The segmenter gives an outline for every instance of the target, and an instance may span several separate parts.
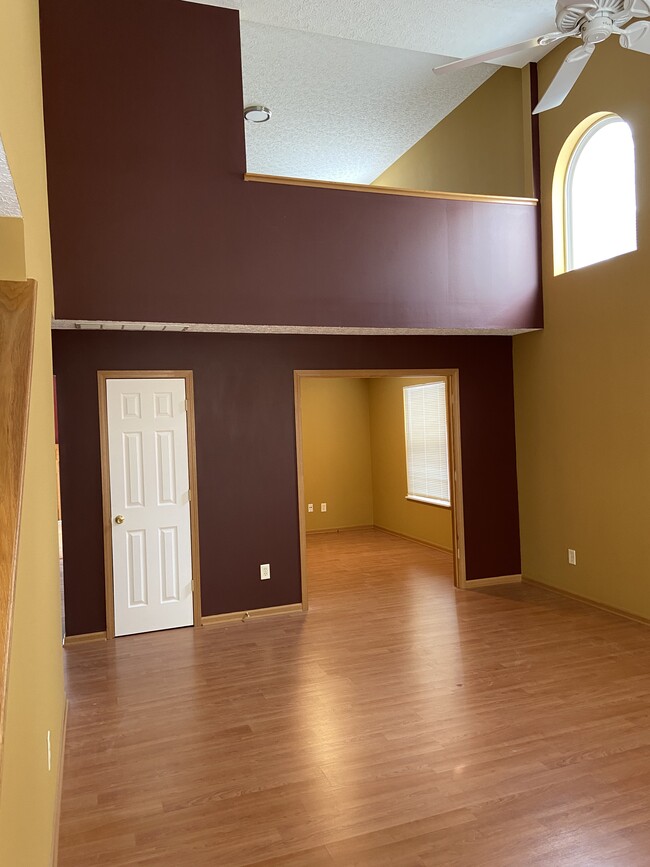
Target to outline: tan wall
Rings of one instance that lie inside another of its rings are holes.
[[[18,217],[0,217],[0,279],[20,281],[26,279],[25,266],[24,231],[23,219]]]
[[[404,425],[403,386],[429,381],[436,381],[436,378],[420,379],[383,378],[369,381],[370,405],[374,517],[375,525],[437,546],[452,551],[452,520],[451,509],[405,499],[407,491],[406,454]]]
[[[314,512],[306,515],[307,531],[373,525],[373,512],[368,390],[367,381],[361,379],[333,378],[306,379],[302,380],[303,463],[304,469],[305,503],[314,503]],[[328,511],[321,514],[319,505],[326,501]]]
[[[349,378],[304,379],[301,383],[305,504],[313,503],[315,512],[306,514],[307,531],[375,525],[452,551],[452,522],[450,509],[406,500],[407,484],[403,400],[403,386],[438,379],[432,378],[421,379],[387,378],[369,380]],[[320,513],[320,502],[328,502],[328,513]]]
[[[0,864],[15,867],[46,867],[51,858],[64,707],[57,535],[50,321],[52,310],[52,289],[41,99],[38,0],[4,0],[0,7],[0,129],[24,218],[26,273],[39,281],[35,350],[13,630],[10,657],[6,728],[0,795]],[[51,732],[52,768],[47,765],[47,731]]]
[[[523,107],[529,104],[528,72],[504,67],[499,70],[458,107],[388,168],[373,182],[377,185],[428,190],[493,195],[532,196],[532,180],[530,160],[525,144],[529,143],[530,115]]]
[[[650,88],[650,58],[620,48],[614,38],[599,47],[564,105],[541,116],[541,131],[544,297],[546,326],[544,332],[514,338],[517,436],[523,575],[582,596],[650,619],[650,535],[647,528],[650,505],[650,259],[650,116],[647,105]],[[615,111],[631,124],[636,145],[639,251],[554,278],[552,257],[551,190],[554,167],[562,145],[581,120],[598,111]],[[544,89],[570,46],[561,46],[540,63],[540,91]],[[567,547],[577,549],[577,567],[567,565]]]

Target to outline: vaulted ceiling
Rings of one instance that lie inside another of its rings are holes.
[[[250,172],[368,184],[454,109],[498,68],[493,65],[483,65],[439,77],[432,74],[432,67],[451,59],[514,43],[554,30],[554,5],[552,0],[274,0],[207,0],[212,4],[240,10],[244,103],[267,105],[273,116],[267,124],[246,124],[247,162]],[[501,60],[517,67],[542,56],[544,48]]]

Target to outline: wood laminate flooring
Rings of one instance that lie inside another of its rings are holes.
[[[113,642],[72,646],[65,650],[70,704],[61,819],[59,867],[158,865],[164,867],[271,865],[278,867],[472,865],[648,867],[650,857],[650,629],[526,584],[462,592],[454,590],[450,557],[429,548],[371,530],[310,537],[310,612],[242,623],[121,638]]]

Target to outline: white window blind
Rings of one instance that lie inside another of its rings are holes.
[[[403,387],[407,464],[408,496],[450,506],[450,492],[446,392],[446,382],[437,382],[420,385]]]

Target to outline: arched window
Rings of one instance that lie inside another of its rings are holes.
[[[583,124],[576,132],[579,137],[569,141],[573,146],[566,166],[564,182],[564,268],[558,269],[568,271],[591,265],[637,249],[636,224],[636,196],[634,143],[629,125],[616,115],[601,115],[585,129]]]

